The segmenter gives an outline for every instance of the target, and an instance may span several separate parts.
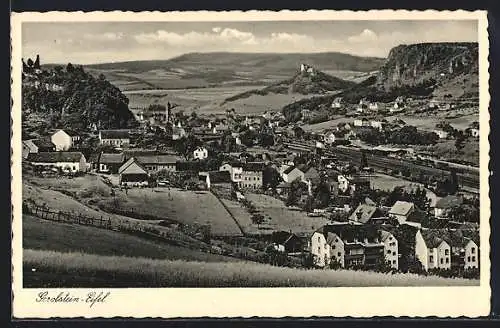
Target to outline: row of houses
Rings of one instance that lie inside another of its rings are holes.
[[[439,269],[448,270],[454,268],[466,269],[479,268],[479,238],[477,233],[468,231],[458,230],[418,229],[411,234],[411,240],[398,240],[398,238],[403,239],[403,235],[396,229],[386,229],[353,224],[334,224],[324,226],[313,233],[308,242],[308,248],[314,258],[315,265],[319,267],[328,267],[335,261],[341,268],[349,268],[362,266],[366,268],[373,268],[385,262],[393,269],[400,269],[399,264],[403,256],[412,256],[420,262],[424,270]],[[402,254],[400,250],[400,243],[409,243],[414,254]]]

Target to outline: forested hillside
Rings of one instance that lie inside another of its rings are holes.
[[[45,129],[64,128],[80,131],[91,131],[100,128],[124,128],[137,126],[137,122],[128,107],[128,98],[117,88],[107,81],[103,74],[96,78],[89,74],[80,66],[69,64],[65,67],[57,66],[44,70],[34,66],[32,61],[28,61],[28,65],[23,65],[22,110],[23,114],[23,123],[28,130],[35,130],[39,133]]]

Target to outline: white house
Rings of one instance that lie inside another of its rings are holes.
[[[222,165],[221,165],[219,169],[219,171],[225,171],[229,172],[231,177],[231,181],[239,184],[242,180],[242,178],[243,168],[241,164],[235,163],[226,163]]]
[[[70,152],[60,151],[58,152],[46,152],[32,153],[28,154],[27,161],[36,166],[52,167],[59,168],[64,172],[74,173],[79,172],[85,172],[87,169],[87,164],[85,156],[80,152]]]
[[[382,230],[381,233],[381,240],[384,245],[384,252],[385,260],[389,263],[391,267],[397,270],[399,267],[399,259],[398,242],[392,233]]]
[[[377,129],[382,130],[383,128],[383,122],[381,121],[376,120],[372,120],[370,123],[371,127]]]
[[[119,129],[115,130],[99,130],[99,140],[101,145],[108,145],[113,146],[118,148],[126,145],[130,144],[130,131],[125,129]]]
[[[325,133],[323,137],[324,138],[324,142],[328,144],[332,144],[335,143],[336,137],[334,133],[330,131],[330,132]]]
[[[297,167],[291,166],[289,167],[283,171],[282,176],[283,180],[288,183],[290,183],[298,179],[300,179],[300,181],[303,181],[304,179],[304,172],[303,172],[299,169]]]
[[[479,254],[478,252],[479,248],[477,244],[471,239],[469,239],[469,241],[465,244],[464,251],[465,249],[464,264],[464,269],[477,268],[479,268]]]
[[[202,160],[208,157],[208,150],[204,147],[198,147],[193,151],[193,155],[195,159],[199,159]]]
[[[415,238],[415,256],[421,263],[424,269],[427,270],[436,268],[443,269],[451,269],[451,247],[447,242],[438,236],[438,234],[433,231],[427,230],[418,230]]]
[[[437,134],[440,139],[444,139],[448,137],[448,132],[441,130],[436,129],[432,131],[436,134]]]
[[[342,107],[342,100],[344,100],[340,97],[336,97],[338,98],[335,98],[331,105],[331,108],[335,108],[337,109]]]
[[[447,217],[449,213],[449,212],[452,208],[460,206],[463,202],[463,198],[461,197],[456,196],[452,195],[448,195],[448,196],[442,198],[437,201],[434,207],[434,216],[437,218]]]
[[[368,109],[373,110],[378,110],[378,103],[374,102],[370,102],[368,105]]]
[[[415,207],[413,203],[404,201],[396,201],[389,211],[388,215],[398,220],[399,224],[403,224],[407,221],[408,217],[415,209]]]
[[[319,267],[324,267],[329,265],[331,257],[330,252],[330,247],[327,243],[325,236],[320,232],[317,231],[312,234],[311,238],[311,242],[310,251],[313,256],[314,260],[314,264]]]
[[[344,193],[348,191],[349,187],[349,180],[343,175],[338,175],[337,179],[338,183],[338,189],[342,192]]]
[[[480,134],[480,133],[479,129],[473,128],[471,128],[470,131],[471,136],[477,138],[479,138]]]
[[[73,147],[74,143],[78,141],[80,139],[79,136],[74,133],[67,132],[61,129],[52,134],[51,139],[52,143],[55,145],[56,151],[64,151],[68,150]]]

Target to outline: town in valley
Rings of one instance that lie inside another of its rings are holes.
[[[56,64],[44,63],[44,52],[23,58],[22,81],[23,278],[25,287],[211,287],[479,285],[480,265],[480,218],[478,42],[423,42],[392,47],[385,58],[348,56],[340,53],[282,54],[222,52],[188,53],[169,60],[131,61],[82,65],[74,63]]]

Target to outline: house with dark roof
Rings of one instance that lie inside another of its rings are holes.
[[[427,270],[436,268],[443,269],[451,269],[451,247],[439,231],[433,230],[418,230],[415,239],[415,256],[421,263],[424,269]]]
[[[271,238],[272,243],[272,247],[276,250],[287,253],[297,253],[302,251],[305,245],[302,239],[295,234],[285,231],[277,231],[272,233]]]
[[[458,268],[461,270],[465,270],[473,268],[479,268],[479,232],[476,230],[452,229],[454,230],[442,229],[440,232],[444,240],[446,240],[451,247],[451,264],[452,268]]]
[[[51,152],[55,151],[55,146],[50,140],[42,139],[31,139],[29,140],[23,140],[22,143],[22,153],[23,159],[27,158],[29,153],[47,152]]]
[[[119,168],[124,164],[125,160],[125,155],[122,153],[100,153],[98,160],[98,166],[97,171],[103,173],[110,173],[114,174],[118,173]]]
[[[207,172],[201,172],[198,174],[202,177],[205,177],[204,183],[205,182],[208,189],[209,189],[215,185],[218,185],[227,189],[231,189],[232,184],[230,172],[226,171],[211,171]]]
[[[104,145],[111,146],[118,148],[125,146],[130,144],[130,130],[126,129],[112,129],[108,130],[99,130],[99,139],[100,145]]]
[[[172,172],[176,171],[177,163],[181,158],[175,155],[169,154],[158,153],[153,153],[141,155],[134,155],[135,159],[145,168],[147,172],[152,173],[162,171],[167,171]]]
[[[118,171],[119,175],[119,184],[127,186],[140,186],[140,187],[148,185],[149,175],[146,169],[142,165],[142,164],[138,162],[136,158],[131,157],[120,167]]]
[[[301,181],[304,180],[304,172],[299,169],[299,168],[295,166],[291,166],[286,169],[283,172],[281,176],[284,181],[285,182],[290,183],[298,179]]]
[[[447,217],[449,213],[453,208],[458,207],[463,204],[463,198],[459,196],[451,195],[449,195],[442,198],[437,201],[434,207],[434,216],[437,218],[442,218]]]
[[[242,165],[243,170],[241,176],[242,176],[241,181],[240,187],[246,189],[258,189],[262,188],[263,184],[263,171],[265,166],[265,162],[247,162]]]
[[[80,152],[71,152],[61,151],[59,152],[46,152],[32,153],[28,154],[27,159],[32,165],[42,167],[54,167],[68,173],[83,172],[87,171],[87,164],[85,156]]]
[[[360,204],[349,217],[349,220],[365,224],[372,220],[372,219],[379,218],[384,218],[384,214],[382,212],[378,207],[374,205],[364,204]]]

